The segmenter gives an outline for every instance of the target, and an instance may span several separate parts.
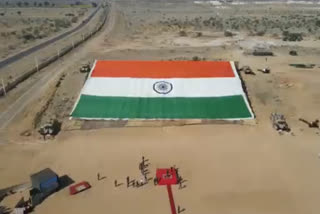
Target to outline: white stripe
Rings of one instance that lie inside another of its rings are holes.
[[[184,78],[162,79],[136,78],[89,78],[86,83],[81,93],[87,95],[102,96],[125,97],[216,97],[238,95],[244,95],[240,79],[236,78]],[[170,93],[164,95],[160,94],[153,90],[153,85],[159,81],[165,81],[170,83],[174,86]]]

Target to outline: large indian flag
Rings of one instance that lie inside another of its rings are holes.
[[[78,100],[71,114],[73,118],[106,120],[117,119],[229,119],[236,120],[253,118],[253,114],[247,100],[246,95],[243,90],[240,78],[237,73],[233,62],[191,61],[96,61],[82,90]]]

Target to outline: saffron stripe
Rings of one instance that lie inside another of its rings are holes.
[[[120,77],[143,78],[202,78],[225,77],[235,77],[235,74],[232,68],[231,62],[226,62],[220,61],[216,62],[212,61],[97,61],[92,73],[91,72],[91,77]]]

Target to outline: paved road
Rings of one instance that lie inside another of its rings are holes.
[[[4,138],[1,141],[1,132],[4,132],[9,123],[14,119],[16,115],[22,112],[27,105],[38,98],[43,92],[47,90],[51,82],[59,77],[63,72],[68,70],[68,67],[74,64],[74,62],[84,57],[87,54],[86,43],[85,46],[77,48],[78,50],[71,52],[71,55],[67,55],[65,60],[61,61],[57,63],[53,63],[54,66],[51,68],[45,68],[49,70],[47,70],[45,75],[30,88],[23,93],[10,107],[8,107],[6,111],[0,113],[0,143],[5,144]],[[105,36],[111,31],[115,23],[115,6],[111,5],[108,14],[107,20],[103,29],[101,33],[98,33],[95,39],[103,40]],[[94,42],[96,41],[88,41],[90,42]]]
[[[59,40],[64,38],[69,35],[77,31],[87,24],[95,15],[101,7],[102,6],[98,6],[96,10],[86,19],[79,25],[76,27],[66,32],[41,43],[26,50],[25,50],[2,61],[0,61],[0,73],[2,68],[23,58],[24,57],[29,55]]]

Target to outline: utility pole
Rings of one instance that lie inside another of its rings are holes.
[[[6,91],[3,79],[1,79],[3,89],[4,93],[4,96],[6,96]]]
[[[39,70],[38,61],[36,56],[34,58],[35,60],[35,64],[37,69],[37,73]]]

